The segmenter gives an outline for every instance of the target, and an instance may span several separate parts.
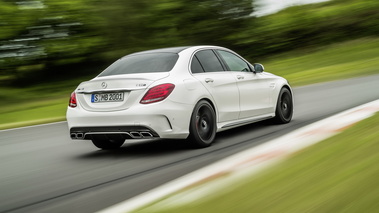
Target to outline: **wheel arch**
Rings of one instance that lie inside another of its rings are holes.
[[[278,87],[280,89],[277,89],[276,93],[275,91],[274,108],[274,113],[275,111],[277,106],[276,104],[278,100],[280,92],[283,88],[284,88],[288,89],[290,93],[292,98],[292,102],[294,103],[294,95],[293,91],[291,87],[288,83],[284,82],[283,83],[283,84]]]
[[[288,84],[285,84],[278,88],[278,92],[279,91],[276,99],[276,103],[274,108],[275,116],[276,117],[273,117],[272,121],[277,124],[281,124],[290,122],[292,119],[294,111],[294,97],[292,89]],[[288,118],[283,117],[283,115],[280,108],[278,110],[279,104],[279,99],[281,96],[282,90],[284,89],[288,90],[289,94],[291,97],[291,106],[292,108],[291,113]],[[279,113],[281,114],[278,114]]]
[[[281,89],[283,88],[287,88],[291,93],[292,96],[293,94],[291,87],[285,84],[285,85],[282,86]]]
[[[194,106],[195,107],[197,103],[201,102],[199,101],[203,101],[203,100],[208,102],[212,107],[215,112],[216,116],[216,124],[218,120],[218,112],[216,107],[212,100],[206,97],[202,97],[204,98],[199,99]]]
[[[188,139],[191,144],[198,148],[203,148],[211,145],[215,138],[217,131],[217,116],[214,103],[209,99],[205,98],[201,98],[195,105],[191,116],[191,120],[189,126],[189,133]]]
[[[286,84],[282,86],[282,88],[286,88],[290,91],[291,95],[293,108],[292,111],[294,111],[294,103],[295,99],[294,101],[294,96],[292,88],[287,84]]]

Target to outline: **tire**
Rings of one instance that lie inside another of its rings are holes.
[[[215,138],[217,126],[216,128],[216,119],[215,112],[213,108],[209,102],[203,100],[198,102],[193,110],[190,122],[190,131],[189,142],[194,146],[198,148],[202,148],[207,147],[211,145]]]
[[[282,88],[278,96],[276,108],[275,115],[274,119],[273,119],[275,123],[282,124],[288,123],[291,121],[293,114],[293,102],[292,95],[289,89],[284,87],[285,88]]]
[[[92,143],[98,148],[105,150],[112,150],[120,148],[123,145],[124,141],[125,140],[119,140],[111,139],[107,140],[101,139],[92,139]]]

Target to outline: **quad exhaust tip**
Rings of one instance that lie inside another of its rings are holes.
[[[139,132],[135,131],[133,132],[90,132],[86,133],[80,132],[74,132],[70,133],[71,140],[72,139],[76,139],[80,140],[81,139],[85,139],[87,135],[102,135],[100,134],[107,135],[126,135],[133,139],[139,139],[154,138],[154,136],[152,133],[144,131],[145,132]],[[89,139],[88,137],[87,139]]]
[[[84,133],[71,133],[70,135],[72,139],[83,139],[84,137]]]

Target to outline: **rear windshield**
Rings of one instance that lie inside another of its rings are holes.
[[[140,73],[164,72],[170,71],[174,66],[179,56],[178,54],[172,53],[146,53],[144,54],[131,55],[120,59],[112,64],[102,72],[99,76],[105,76],[125,74]]]

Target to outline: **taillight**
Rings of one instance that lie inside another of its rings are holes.
[[[76,95],[74,91],[71,95],[69,103],[69,107],[75,108],[77,105]]]
[[[161,101],[168,97],[175,87],[175,85],[173,84],[163,84],[150,88],[141,100],[140,103],[143,104],[148,104]]]

